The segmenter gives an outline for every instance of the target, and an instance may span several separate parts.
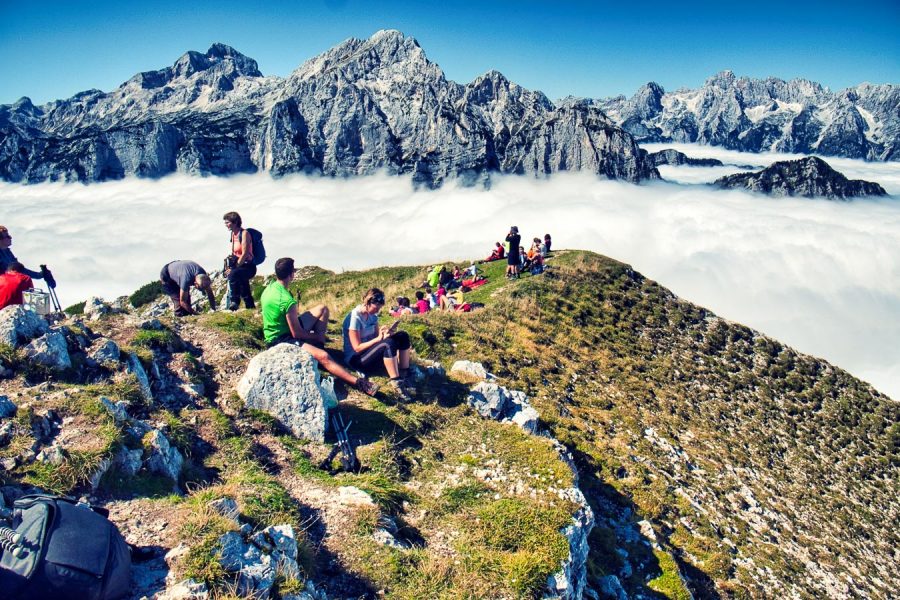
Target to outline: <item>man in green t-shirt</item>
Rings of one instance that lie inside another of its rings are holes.
[[[294,261],[290,258],[282,258],[275,262],[276,281],[269,284],[263,292],[261,300],[264,335],[268,348],[284,342],[297,345],[312,355],[325,370],[362,392],[374,397],[378,387],[367,378],[354,376],[333,360],[323,348],[327,340],[325,333],[329,316],[329,312],[326,306],[320,305],[299,315],[297,302],[287,289],[295,274]]]

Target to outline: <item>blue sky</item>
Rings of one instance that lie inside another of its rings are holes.
[[[350,37],[367,37],[381,28],[398,29],[418,40],[431,60],[439,64],[449,78],[464,83],[493,68],[525,87],[542,90],[553,99],[569,94],[594,97],[633,93],[637,87],[653,79],[668,89],[699,86],[707,77],[725,68],[750,77],[806,77],[838,90],[861,82],[900,83],[900,2],[865,0],[850,2],[812,1],[735,3],[703,2],[570,2],[557,6],[544,2],[391,2],[344,0],[297,2],[198,1],[186,2],[29,2],[0,0],[0,103],[8,103],[27,95],[38,104],[92,88],[110,91],[137,72],[170,66],[186,50],[204,51],[214,42],[226,43],[258,61],[263,74],[285,76],[307,59]]]

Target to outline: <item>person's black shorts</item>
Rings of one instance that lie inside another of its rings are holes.
[[[512,252],[507,255],[507,264],[510,265],[519,266],[520,264],[519,252],[513,253]]]
[[[160,281],[165,292],[169,295],[177,295],[180,293],[180,289],[178,285],[170,276],[168,272],[168,265],[165,265],[160,272]]]
[[[300,346],[307,344],[323,349],[325,345],[319,342],[295,339],[291,333],[286,333],[273,340],[267,344],[267,348],[271,348],[279,344],[290,344]]]

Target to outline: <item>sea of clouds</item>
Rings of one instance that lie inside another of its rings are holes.
[[[79,184],[0,185],[0,221],[14,233],[13,250],[29,268],[42,261],[53,269],[64,306],[97,294],[112,299],[156,278],[162,265],[174,259],[191,258],[214,270],[228,251],[228,235],[220,218],[225,211],[238,210],[247,224],[263,231],[269,258],[261,271],[268,274],[278,256],[293,256],[299,264],[315,264],[337,271],[378,266],[469,260],[486,256],[514,223],[526,239],[551,233],[556,248],[585,248],[622,260],[686,299],[773,336],[803,352],[828,359],[898,400],[900,393],[900,164],[826,159],[849,177],[879,182],[893,197],[839,202],[816,199],[770,198],[741,191],[717,191],[703,184],[741,168],[663,167],[660,171],[668,181],[640,185],[600,180],[587,174],[560,174],[547,179],[495,177],[489,190],[448,185],[438,190],[415,190],[408,179],[382,175],[346,180],[295,175],[276,180],[265,174],[212,179],[177,175],[158,180],[131,179],[86,186]],[[674,145],[692,157],[714,157],[731,164],[764,166],[792,155],[748,154],[692,145]],[[672,145],[647,145],[651,151]]]

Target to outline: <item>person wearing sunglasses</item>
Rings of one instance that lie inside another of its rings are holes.
[[[379,326],[378,314],[385,305],[385,295],[379,288],[371,288],[363,295],[362,304],[357,306],[348,314],[343,323],[344,356],[346,364],[359,371],[366,371],[382,363],[391,380],[391,384],[397,394],[404,400],[409,400],[406,378],[409,376],[411,340],[406,332],[396,330],[399,320],[388,326]]]
[[[297,301],[289,290],[289,285],[293,281],[296,270],[292,258],[285,257],[277,260],[275,264],[275,272],[276,280],[269,284],[262,293],[260,300],[262,311],[264,337],[269,348],[282,343],[294,344],[311,354],[325,370],[356,389],[370,396],[375,396],[379,387],[366,377],[355,377],[334,360],[323,347],[327,339],[325,335],[328,319],[328,310],[323,304],[300,314]]]
[[[10,249],[12,242],[12,237],[7,228],[7,227],[0,225],[0,273],[6,273],[10,264],[19,262],[13,253]],[[44,279],[44,271],[34,271],[23,267],[21,273],[33,279]]]

